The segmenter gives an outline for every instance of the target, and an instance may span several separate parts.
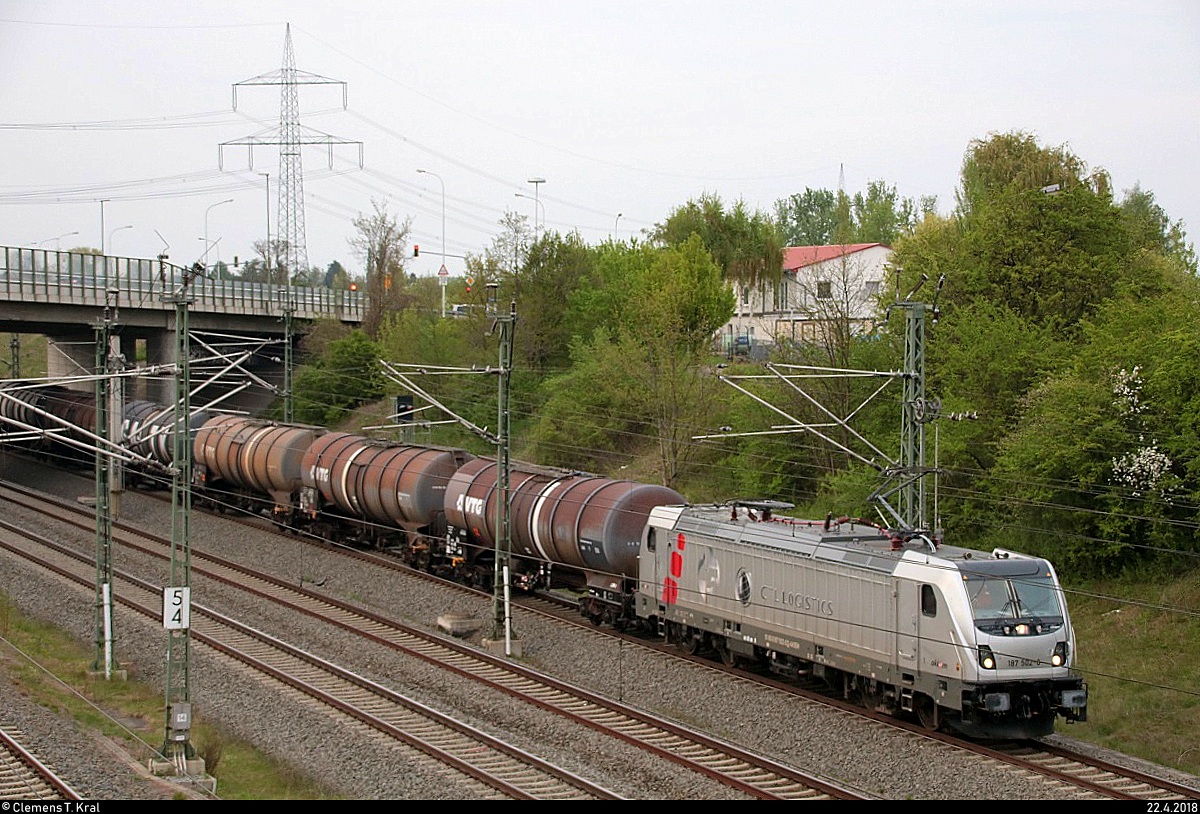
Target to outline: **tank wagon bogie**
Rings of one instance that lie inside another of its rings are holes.
[[[1086,687],[1070,668],[1073,635],[1052,569],[1043,561],[941,546],[935,554],[899,541],[894,535],[862,523],[822,523],[772,517],[773,505],[760,501],[725,507],[665,507],[654,510],[643,542],[636,608],[638,617],[690,652],[712,649],[728,664],[755,663],[789,677],[816,676],[871,708],[892,713],[911,713],[930,728],[949,728],[977,738],[1034,737],[1052,732],[1056,718],[1086,720]],[[1013,607],[988,618],[970,591],[987,583],[1006,594]]]

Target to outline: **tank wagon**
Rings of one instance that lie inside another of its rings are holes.
[[[393,551],[414,566],[443,573],[455,573],[465,567],[465,554],[446,544],[445,497],[453,474],[476,457],[464,450],[393,443],[341,432],[329,432],[316,439],[304,452],[300,467],[301,485],[299,508],[302,519],[322,535]]]
[[[0,430],[28,429],[42,434],[29,440],[27,448],[45,454],[75,458],[88,457],[85,451],[96,443],[96,398],[94,392],[50,385],[32,387],[8,384],[0,386],[0,420]],[[173,458],[174,408],[149,401],[135,400],[126,403],[121,418],[121,444],[141,458],[126,464],[127,471],[143,485],[161,484],[164,475],[168,475]],[[206,411],[194,411],[189,420],[189,429],[192,434],[210,417]]]
[[[59,386],[29,386],[6,382],[0,397],[0,430],[17,435],[27,449],[49,455],[79,456],[78,447],[66,440],[70,438],[90,445],[95,428],[95,395]]]
[[[861,520],[802,521],[775,515],[790,504],[745,501],[724,506],[662,506],[652,510],[642,542],[636,599],[637,617],[689,651],[714,650],[729,664],[757,663],[785,676],[818,676],[864,705],[889,713],[910,712],[929,728],[947,728],[981,739],[1035,737],[1052,733],[1058,715],[1070,721],[1086,721],[1087,687],[1072,669],[1074,634],[1055,570],[1047,561],[999,549],[990,553],[905,539]]]
[[[682,494],[662,486],[612,479],[584,473],[538,467],[518,462],[509,466],[509,530],[513,583],[522,588],[566,587],[588,591],[581,611],[595,622],[607,621],[618,626],[628,619],[632,598],[629,579],[637,574],[639,544],[649,512],[656,505],[684,503]],[[498,536],[499,466],[495,459],[479,458],[461,467],[451,478],[445,498],[448,533],[460,548],[479,550],[475,582],[484,586],[491,577],[491,557]]]
[[[289,425],[260,419],[228,415],[216,415],[204,422],[196,432],[193,444],[193,483],[197,491],[198,502],[210,503],[220,511],[235,508],[257,513],[266,509],[280,525],[290,523],[294,518],[302,484],[301,469],[304,455],[317,439],[326,432],[323,428],[303,425]]]
[[[127,403],[124,409],[122,427],[122,440],[125,447],[141,457],[141,461],[128,467],[142,487],[164,486],[169,482],[174,456],[175,415],[174,407],[143,400],[135,400]],[[193,443],[197,432],[212,418],[206,410],[195,410],[188,418],[189,443]]]

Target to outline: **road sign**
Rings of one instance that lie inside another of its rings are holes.
[[[438,275],[442,277],[446,277],[450,275],[447,268],[443,263],[438,271]]]

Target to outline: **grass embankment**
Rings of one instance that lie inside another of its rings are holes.
[[[95,653],[61,630],[25,617],[5,596],[0,595],[0,666],[33,701],[50,710],[74,719],[84,728],[100,732],[125,748],[137,763],[145,767],[163,742],[165,722],[165,687],[144,684],[131,675],[128,680],[106,680],[90,675]],[[192,742],[209,775],[216,779],[216,796],[228,800],[325,800],[338,798],[291,770],[269,759],[246,742],[227,736],[204,720],[200,704],[194,722]]]
[[[1077,638],[1077,664],[1085,673],[1089,688],[1089,722],[1059,728],[1063,734],[1098,744],[1200,776],[1200,571],[1193,571],[1176,579],[1140,582],[1101,582],[1072,587],[1067,597]]]

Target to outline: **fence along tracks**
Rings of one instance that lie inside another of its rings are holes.
[[[777,763],[711,737],[585,691],[466,646],[389,620],[193,550],[191,554],[192,574],[217,579],[295,611],[329,622],[362,638],[418,658],[643,749],[753,797],[768,799],[863,799],[858,793]],[[358,720],[418,750],[432,755],[513,798],[561,799],[616,798],[616,794],[547,764],[539,766],[542,777],[511,779],[523,770],[492,768],[495,757],[465,765],[444,743],[467,736],[472,726],[441,720],[437,734],[427,734],[432,711],[383,687],[200,606],[192,606],[192,637]],[[160,619],[160,588],[123,574],[118,601],[153,619]],[[54,548],[57,564],[42,563],[86,586],[95,580],[90,557],[38,537],[38,546]],[[169,551],[168,542],[139,531],[120,529],[122,547],[165,559]],[[24,504],[44,513],[76,513],[78,507],[26,493]],[[536,765],[540,760],[512,747],[490,744],[492,752],[507,752],[509,759]],[[87,523],[64,519],[86,529]],[[62,564],[63,557],[74,561],[70,566]],[[4,542],[5,548],[26,548]],[[463,751],[479,751],[478,744]],[[558,776],[557,786],[547,778]]]

